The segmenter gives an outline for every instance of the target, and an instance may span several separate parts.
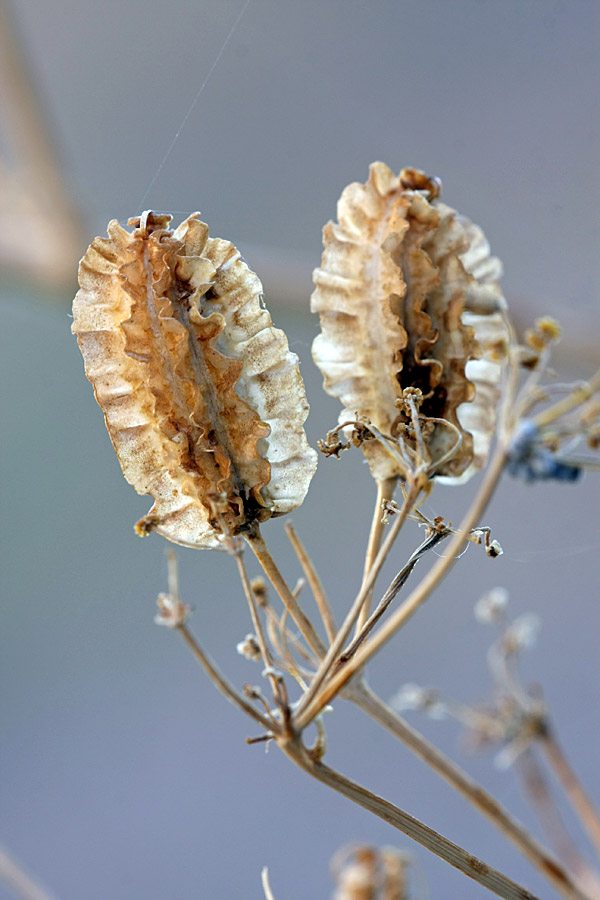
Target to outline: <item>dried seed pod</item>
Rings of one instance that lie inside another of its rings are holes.
[[[290,353],[284,332],[274,328],[268,311],[261,304],[262,285],[230,242],[209,237],[207,226],[194,213],[174,231],[169,228],[170,216],[147,213],[130,221],[131,233],[112,220],[108,227],[108,239],[96,238],[79,265],[80,290],[75,299],[73,328],[125,477],[140,494],[152,494],[154,506],[135,528],[141,535],[154,531],[175,542],[195,547],[219,547],[224,537],[239,534],[258,521],[288,512],[302,503],[316,466],[316,453],[308,446],[302,425],[309,411],[296,355]]]
[[[489,247],[480,229],[438,200],[440,182],[414,169],[403,169],[398,177],[383,163],[373,163],[367,184],[351,184],[344,190],[338,204],[338,222],[325,225],[322,267],[315,270],[312,309],[320,314],[322,332],[313,343],[313,357],[323,373],[325,389],[345,405],[339,421],[365,414],[380,431],[395,438],[401,435],[411,444],[407,412],[398,401],[406,387],[418,388],[423,396],[420,415],[433,421],[424,433],[432,461],[429,473],[460,481],[484,464],[495,425],[497,392],[508,336],[503,314],[506,305],[496,281],[502,272],[499,261],[489,256]],[[362,446],[374,477],[380,480],[402,474],[396,461],[378,441],[368,441]],[[452,452],[459,432],[463,442]]]

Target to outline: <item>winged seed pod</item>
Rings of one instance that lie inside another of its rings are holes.
[[[273,327],[271,317],[261,302],[262,285],[229,241],[209,237],[208,227],[194,213],[174,231],[169,228],[170,216],[148,212],[129,221],[131,233],[112,220],[108,227],[108,239],[95,238],[79,265],[80,289],[74,301],[72,330],[77,336],[85,366],[126,479],[141,493],[154,497],[153,509],[135,526],[140,535],[155,531],[174,542],[195,547],[220,547],[224,538],[246,531],[256,522],[291,511],[302,503],[316,466],[316,453],[308,446],[303,428],[308,408],[296,354],[290,353],[284,332]]]
[[[322,333],[314,340],[312,356],[324,375],[324,388],[345,405],[340,422],[365,414],[382,434],[403,438],[411,448],[410,420],[399,399],[406,387],[419,388],[423,396],[420,412],[429,427],[422,430],[431,456],[430,474],[461,482],[484,464],[494,430],[498,388],[508,337],[504,314],[506,303],[496,282],[502,273],[500,261],[490,256],[489,246],[481,230],[438,199],[440,182],[415,169],[403,169],[397,177],[383,162],[372,163],[367,184],[354,183],[345,188],[338,203],[338,223],[328,222],[323,231],[324,250],[321,268],[315,269],[312,310],[320,314]],[[379,441],[371,440],[361,444],[376,480],[403,475],[398,463]]]

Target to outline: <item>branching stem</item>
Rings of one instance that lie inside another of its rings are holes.
[[[275,563],[257,525],[253,531],[244,535],[247,542],[263,569],[309,646],[319,658],[325,657],[326,649],[310,621],[300,606]]]
[[[320,704],[320,699],[322,694],[319,690],[336,663],[346,640],[359,615],[366,597],[370,592],[380,570],[392,547],[397,535],[416,502],[420,491],[412,482],[408,488],[403,504],[394,519],[385,541],[381,547],[344,621],[312,681],[308,690],[304,695],[295,714],[294,721],[297,728],[301,730],[309,724],[317,713],[321,711],[327,703]],[[341,670],[345,672],[351,662]],[[313,712],[316,703],[321,705]],[[358,653],[352,658],[356,659]],[[358,671],[356,666],[353,671]]]
[[[297,738],[279,742],[281,748],[289,758],[307,773],[378,817],[420,844],[463,873],[505,900],[535,900],[534,895],[502,874],[399,808],[323,764],[314,760]],[[587,900],[575,889],[568,896],[573,900]]]
[[[316,693],[323,680],[316,681],[325,665],[324,661],[309,691],[303,698],[296,721],[298,727],[303,728],[321,711],[359,669],[363,667],[394,635],[418,609],[453,566],[468,534],[480,519],[499,481],[505,461],[505,450],[499,445],[489,465],[479,491],[458,529],[449,542],[446,556],[440,557],[405,601],[358,650],[346,664],[333,673],[321,690]],[[391,528],[398,526],[396,520]],[[393,536],[391,530],[387,541]],[[396,519],[403,517],[401,512]]]
[[[500,803],[456,764],[428,741],[385,703],[365,684],[360,681],[354,684],[344,696],[399,740],[489,819],[554,886],[565,897],[573,897],[578,890],[558,861],[554,859],[547,849],[534,838],[522,824],[508,813]]]

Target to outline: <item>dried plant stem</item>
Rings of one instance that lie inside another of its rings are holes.
[[[550,725],[546,725],[545,729],[540,736],[538,742],[551,768],[562,787],[571,805],[576,812],[583,826],[596,849],[600,854],[600,816],[570,765]]]
[[[215,685],[228,700],[256,721],[269,732],[272,730],[273,724],[266,716],[259,712],[234,688],[230,684],[218,670],[213,662],[203,650],[193,636],[186,625],[182,624],[177,627],[185,642],[200,665]]]
[[[405,584],[419,560],[425,553],[447,537],[452,532],[448,529],[433,531],[411,556],[405,565],[395,577],[371,615],[365,622],[361,630],[357,633],[352,641],[340,656],[338,665],[344,663],[356,652],[358,648],[368,636],[386,611],[390,604]]]
[[[502,874],[396,806],[314,759],[297,738],[278,742],[281,748],[291,760],[310,775],[383,820],[432,852],[445,861],[505,900],[535,900],[534,895]],[[574,900],[588,900],[575,889],[568,896]]]
[[[535,425],[539,428],[553,421],[559,417],[564,415],[587,400],[592,397],[595,392],[600,390],[600,371],[599,369],[589,381],[576,387],[567,397],[540,412],[534,419]]]
[[[569,876],[544,846],[537,841],[519,821],[509,814],[500,803],[456,764],[429,742],[386,704],[364,683],[356,682],[344,696],[391,733],[453,787],[492,822],[553,885],[564,897],[571,897],[577,889]]]
[[[401,528],[416,502],[420,491],[412,481],[409,486],[402,506],[395,517],[386,539],[379,551],[345,619],[311,683],[308,690],[302,698],[294,718],[296,726],[301,730],[307,726],[326,704],[322,704],[313,712],[314,704],[320,701],[321,694],[320,689],[336,662],[347,638],[378,575]]]
[[[526,793],[542,827],[560,858],[584,891],[595,900],[600,899],[600,880],[598,875],[589,865],[578,849],[565,827],[548,782],[531,745],[521,753],[516,761],[516,767],[520,775]]]
[[[330,701],[359,669],[363,667],[393,636],[409,619],[429,596],[454,565],[458,554],[470,531],[480,519],[490,500],[500,478],[505,461],[505,451],[502,446],[498,446],[486,472],[480,488],[471,506],[456,532],[450,540],[445,557],[440,557],[406,600],[357,651],[345,665],[334,672],[318,694],[316,690],[307,692],[299,708],[303,714],[297,718],[297,727],[305,727]],[[392,530],[397,525],[395,520]],[[393,535],[391,530],[388,540]]]
[[[7,851],[4,847],[0,846],[0,882],[2,882],[22,900],[54,900],[53,896],[26,872],[23,868]]]
[[[379,551],[385,526],[382,520],[383,516],[382,504],[392,499],[397,483],[397,477],[377,481],[377,495],[365,558],[363,580],[363,584],[367,577]],[[356,624],[356,631],[358,635],[367,620],[374,586],[374,582],[371,589],[367,595]]]
[[[334,640],[337,632],[337,627],[333,613],[323,586],[309,555],[297,534],[293,524],[289,522],[285,526],[286,533],[301,565],[316,602],[330,643]]]
[[[262,870],[261,875],[261,879],[262,885],[266,900],[275,900],[275,899],[270,887],[268,869],[265,865]]]
[[[319,658],[325,656],[326,648],[316,632],[312,624],[300,606],[275,563],[257,525],[253,531],[244,535],[245,539],[262,567],[265,573],[281,599],[309,646]]]
[[[241,548],[235,554],[238,570],[242,584],[248,603],[253,625],[257,638],[262,658],[271,686],[274,696],[281,706],[282,700],[281,693],[279,687],[279,680],[273,669],[273,664],[267,643],[265,638],[264,631],[258,612],[256,599],[249,580],[243,558]]]

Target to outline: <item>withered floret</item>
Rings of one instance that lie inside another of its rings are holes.
[[[219,547],[225,539],[249,529],[254,523],[294,510],[303,500],[316,466],[316,453],[307,445],[303,424],[309,411],[295,353],[290,353],[284,332],[274,328],[268,311],[261,305],[262,285],[229,241],[209,237],[208,227],[194,213],[175,230],[169,228],[171,217],[148,212],[130,221],[131,233],[113,220],[108,227],[108,239],[96,238],[79,264],[80,289],[73,304],[75,334],[124,475],[140,494],[152,494],[154,506],[135,528],[141,535],[154,531],[175,542],[195,547]]]
[[[323,373],[325,389],[344,404],[340,422],[356,411],[367,416],[379,431],[394,438],[407,435],[408,415],[401,400],[407,387],[420,391],[420,415],[434,425],[424,432],[432,460],[431,473],[454,481],[463,480],[484,464],[495,425],[496,394],[508,338],[503,312],[506,305],[497,283],[501,273],[500,262],[491,256],[482,230],[438,200],[441,183],[414,169],[405,169],[397,176],[381,162],[372,164],[367,184],[354,183],[344,189],[338,204],[338,223],[328,222],[323,231],[324,250],[321,267],[314,271],[313,311],[320,313],[321,333],[313,343],[313,357]],[[402,474],[395,459],[379,441],[369,441],[362,446],[374,477],[380,480]]]

